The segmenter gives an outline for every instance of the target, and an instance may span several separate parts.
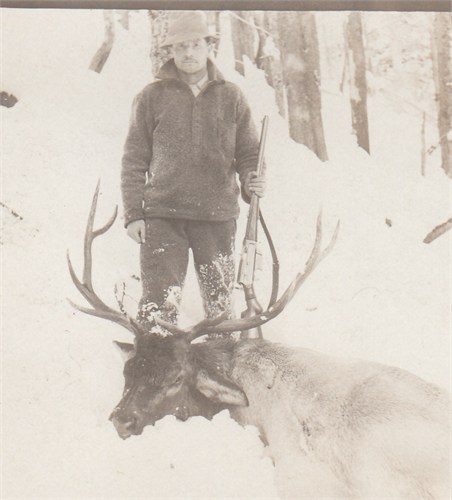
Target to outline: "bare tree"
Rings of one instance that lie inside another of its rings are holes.
[[[152,72],[154,76],[157,73],[161,66],[171,58],[169,48],[161,48],[160,45],[163,41],[167,32],[167,24],[168,22],[167,11],[159,10],[149,10],[149,16],[151,27],[151,50],[150,54],[152,66]]]
[[[280,57],[275,54],[278,34],[277,27],[277,20],[274,12],[254,12],[254,20],[257,27],[258,39],[258,45],[256,57],[256,63],[258,68],[264,70],[266,78],[268,84],[274,88],[276,102],[280,114],[284,117],[286,116],[284,88],[283,83],[282,69]],[[275,50],[270,52],[268,48],[271,42]]]
[[[244,69],[243,58],[244,56],[248,57],[251,61],[255,61],[256,55],[256,47],[255,43],[256,31],[254,24],[253,16],[251,12],[243,11],[230,12],[230,15],[232,39],[236,63],[234,68],[244,76]]]
[[[314,12],[278,12],[279,46],[282,60],[284,83],[287,92],[289,123],[290,135],[296,141],[304,144],[314,152],[322,161],[328,159],[324,136],[321,108],[320,77],[320,70],[318,40]]]
[[[129,17],[130,11],[128,10],[122,10],[120,11],[119,12],[119,21],[122,26],[125,30],[129,30]]]
[[[89,69],[99,73],[101,72],[110,54],[114,41],[114,19],[112,10],[103,10],[104,24],[105,29],[103,42],[93,57],[89,66]]]
[[[214,46],[214,52],[218,52],[221,39],[221,34],[220,11],[207,11],[206,13],[209,29],[209,33],[214,33],[218,37],[215,41]]]
[[[432,34],[432,45],[433,69],[436,93],[435,98],[438,110],[438,125],[441,149],[442,163],[442,167],[448,176],[452,178],[452,138],[449,136],[451,128],[452,116],[452,98],[449,86],[451,79],[451,58],[450,53],[451,45],[450,41],[451,25],[451,18],[449,13],[436,13],[434,18]]]
[[[358,145],[369,153],[370,151],[367,109],[367,91],[366,68],[365,54],[363,40],[363,31],[362,26],[361,13],[356,11],[349,14],[345,30],[346,44],[348,48],[348,63],[351,107],[352,113],[352,124],[354,132],[357,138]]]
[[[422,115],[421,137],[421,175],[425,177],[426,169],[426,145],[425,134],[426,116],[426,112],[423,112]]]

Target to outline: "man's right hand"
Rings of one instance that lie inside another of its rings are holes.
[[[127,225],[127,233],[129,237],[130,237],[135,241],[140,244],[145,242],[145,221],[143,220],[135,220],[137,221],[133,221]]]

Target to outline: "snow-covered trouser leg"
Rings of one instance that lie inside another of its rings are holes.
[[[191,248],[193,252],[194,262],[199,284],[206,317],[210,318],[216,317],[224,312],[228,313],[229,318],[232,314],[232,294],[235,280],[234,249],[236,229],[236,221],[232,219],[227,221],[189,221],[187,231]]]
[[[215,317],[226,311],[229,317],[233,314],[231,301],[235,278],[234,249],[236,226],[235,220],[221,221],[199,221],[180,219],[151,218],[146,220],[145,243],[141,245],[140,259],[143,294],[139,304],[138,321],[148,328],[153,328],[152,317],[157,313],[163,320],[176,324],[177,322],[182,291],[187,269],[189,248],[192,248],[195,266],[206,316]]]
[[[156,313],[164,320],[173,324],[177,323],[179,307],[181,298],[181,292],[187,271],[189,244],[186,229],[186,221],[177,219],[150,218],[146,220],[145,243],[141,244],[140,255],[141,273],[143,292],[139,305],[137,320],[147,328],[153,328],[152,318]]]

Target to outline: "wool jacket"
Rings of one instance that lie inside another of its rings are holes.
[[[121,184],[124,208],[125,226],[135,220],[153,217],[221,221],[237,218],[239,213],[238,196],[240,191],[236,179],[238,173],[242,188],[247,174],[257,168],[258,138],[249,107],[243,94],[236,85],[225,80],[212,61],[207,60],[208,82],[198,95],[194,96],[188,84],[181,80],[173,59],[163,65],[155,81],[144,88],[134,99],[129,130],[125,143],[122,163]]]

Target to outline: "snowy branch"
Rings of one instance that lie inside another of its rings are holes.
[[[430,232],[428,234],[424,239],[423,242],[428,244],[429,243],[430,243],[445,233],[452,228],[452,217],[445,222],[437,226]]]
[[[16,211],[11,208],[4,203],[0,201],[0,206],[1,206],[9,211],[11,214],[12,215],[20,220],[23,220],[23,217],[19,215]]]

